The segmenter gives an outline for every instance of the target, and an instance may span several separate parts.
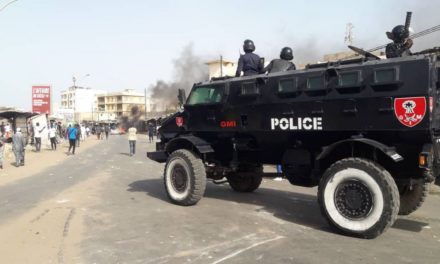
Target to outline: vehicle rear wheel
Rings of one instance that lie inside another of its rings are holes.
[[[381,234],[386,230],[395,222],[399,208],[399,193],[394,180],[386,170],[374,162],[365,159],[357,158],[346,158],[335,163],[326,170],[320,182],[318,192],[318,199],[322,213],[332,227],[345,234],[365,238],[375,238]]]
[[[238,172],[230,173],[227,177],[228,182],[233,190],[239,192],[252,192],[256,190],[260,185],[262,181],[262,177],[263,167],[262,165],[241,165]]]
[[[171,154],[168,158],[165,166],[164,175],[164,182],[167,194],[170,200],[174,203],[180,205],[187,206],[196,204],[203,196],[206,186],[206,174],[204,165],[201,159],[194,153],[185,149],[181,149],[173,152]]]
[[[409,186],[404,188],[400,193],[400,204],[399,215],[408,215],[420,208],[428,194],[429,188],[430,183],[426,182],[414,184],[411,188]]]

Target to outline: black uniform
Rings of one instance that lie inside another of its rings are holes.
[[[402,25],[397,25],[399,26],[394,27],[392,31],[386,33],[388,38],[394,41],[393,42],[393,43],[388,44],[386,47],[386,57],[389,58],[403,57],[410,56],[411,54],[410,48],[412,47],[413,43],[412,39],[409,38],[409,32],[406,28],[406,27]]]
[[[404,43],[391,43],[386,46],[386,57],[389,58],[403,57],[410,56],[411,54],[411,52],[409,48],[408,49]]]
[[[242,70],[245,76],[255,75],[260,74],[262,70],[262,66],[260,62],[260,57],[256,54],[250,52],[240,56],[238,63],[236,74],[236,77],[240,77]]]
[[[263,73],[267,72],[269,73],[286,71],[291,70],[296,70],[296,68],[295,64],[289,61],[282,59],[275,59],[271,61],[270,64],[265,67],[262,71]]]

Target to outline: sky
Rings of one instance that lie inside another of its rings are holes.
[[[278,56],[282,47],[289,46],[293,48],[296,64],[321,58],[324,54],[347,50],[344,41],[347,22],[353,23],[354,45],[367,49],[387,43],[385,31],[390,31],[395,25],[404,23],[406,11],[413,11],[412,28],[417,32],[440,24],[440,0],[411,0],[329,1],[257,0],[253,1],[211,0],[159,1],[135,0],[17,0],[0,12],[0,106],[12,106],[27,110],[31,110],[31,85],[50,84],[53,90],[53,101],[60,102],[60,91],[72,86],[72,76],[76,76],[78,85],[106,91],[117,91],[130,88],[143,91],[158,80],[171,81],[174,77],[174,61],[187,45],[192,45],[194,53],[205,61],[216,59],[221,55],[227,60],[237,60],[243,41],[249,38],[255,42],[257,54],[269,60]],[[440,45],[440,31],[428,37],[415,40],[413,51]],[[12,0],[0,0],[1,8]]]

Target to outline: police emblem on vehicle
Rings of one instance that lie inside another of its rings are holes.
[[[184,121],[183,117],[176,117],[175,122],[176,120],[176,125],[179,127],[183,126]]]
[[[404,98],[394,98],[394,108],[395,114],[400,123],[408,127],[413,127],[420,123],[423,119],[425,115],[426,111],[426,97],[408,97]]]

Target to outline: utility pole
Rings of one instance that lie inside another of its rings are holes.
[[[145,121],[147,121],[147,88],[145,88],[144,93],[144,100],[145,116]]]
[[[347,22],[346,29],[346,34],[344,40],[345,44],[350,45],[352,45],[353,41],[353,30],[354,26],[350,21],[348,24]]]

